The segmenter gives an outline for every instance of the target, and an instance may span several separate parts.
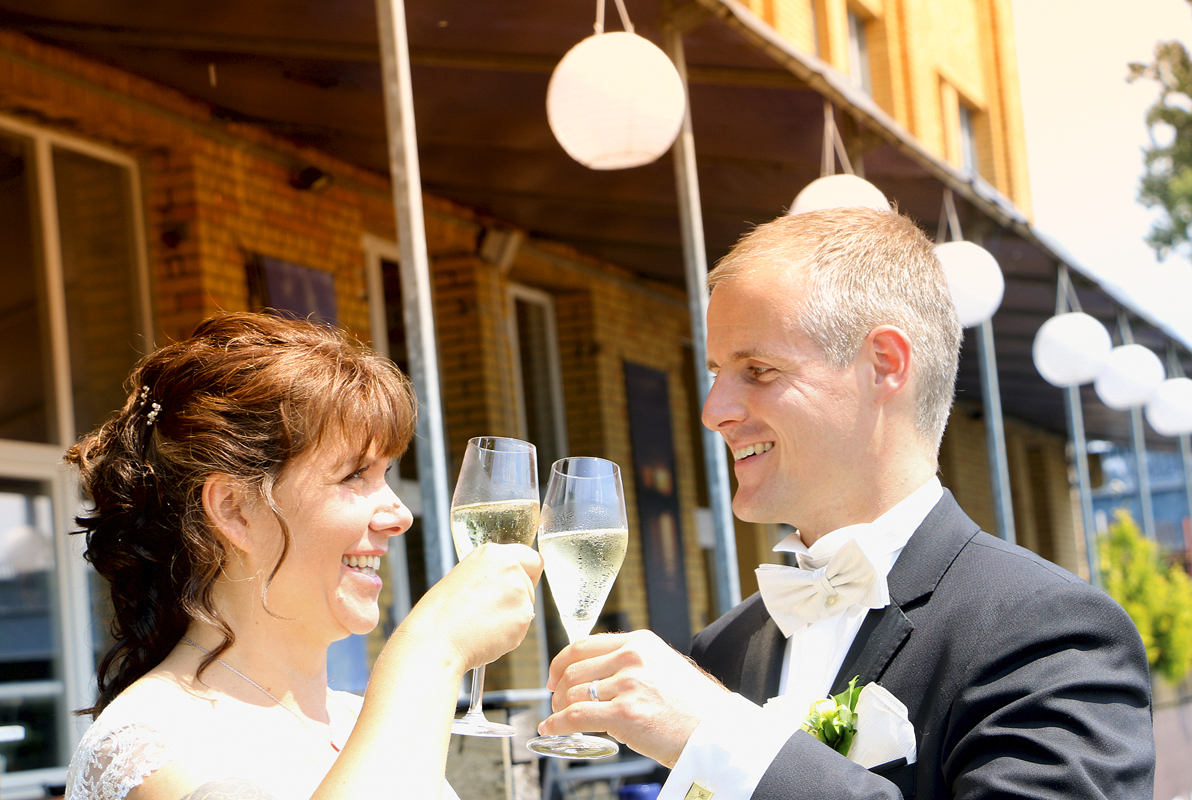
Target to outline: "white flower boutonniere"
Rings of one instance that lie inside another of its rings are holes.
[[[859,676],[852,679],[844,692],[813,703],[800,728],[847,757],[857,730],[857,721],[856,708],[861,689],[855,686]]]
[[[855,686],[859,676],[854,678],[844,692],[812,704],[801,728],[856,763],[869,768],[905,757],[908,764],[916,763],[917,753],[914,730],[909,721],[907,707],[886,689],[872,682],[863,687]]]

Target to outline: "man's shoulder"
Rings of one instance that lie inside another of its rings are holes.
[[[961,578],[970,583],[1011,583],[1020,587],[1052,588],[1081,592],[1093,589],[1084,578],[1024,547],[1010,543],[981,530],[963,545],[944,580]]]

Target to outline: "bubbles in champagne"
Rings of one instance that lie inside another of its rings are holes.
[[[539,549],[544,560],[551,592],[570,640],[581,638],[590,632],[606,600],[624,559],[627,548],[628,535],[626,527],[548,533],[544,530],[539,537]],[[556,516],[553,524],[560,525],[560,519]]]
[[[539,505],[535,499],[519,499],[471,504],[453,508],[451,519],[452,532],[457,555],[461,560],[475,548],[486,542],[505,544],[517,543],[528,545],[532,543],[538,527]]]

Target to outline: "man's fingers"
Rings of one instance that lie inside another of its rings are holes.
[[[547,688],[554,691],[568,669],[585,661],[614,652],[623,645],[629,634],[599,634],[581,639],[569,645],[561,651],[551,663]]]

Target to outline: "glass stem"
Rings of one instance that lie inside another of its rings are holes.
[[[483,665],[474,669],[472,673],[472,679],[469,708],[467,712],[469,716],[476,714],[483,714],[482,709],[482,699],[485,671],[485,666]]]

